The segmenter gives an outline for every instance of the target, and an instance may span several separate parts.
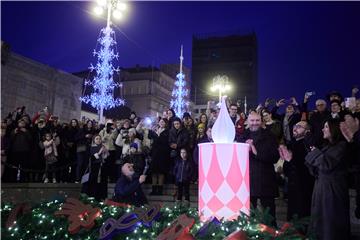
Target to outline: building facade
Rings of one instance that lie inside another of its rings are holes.
[[[82,83],[82,79],[75,76],[69,73],[59,70],[12,52],[7,44],[2,41],[1,82],[1,114],[3,118],[18,107],[25,106],[27,112],[31,117],[47,105],[51,113],[59,117],[60,121],[69,121],[74,118],[79,120],[80,116],[81,106],[79,99],[81,95]]]
[[[192,63],[191,100],[197,105],[201,105],[206,104],[208,100],[218,100],[218,93],[214,93],[210,91],[212,80],[216,75],[226,75],[229,79],[231,85],[231,89],[227,94],[235,103],[239,100],[243,101],[246,95],[248,106],[256,106],[258,102],[257,64],[257,42],[255,33],[246,35],[229,35],[224,37],[220,36],[193,36]]]
[[[175,70],[178,64],[165,64],[160,66],[160,68],[150,66],[148,67],[137,66],[132,68],[121,68],[119,75],[114,75],[114,81],[122,84],[122,88],[115,89],[114,93],[114,97],[125,98],[125,107],[117,107],[104,112],[104,115],[108,118],[123,118],[128,116],[129,109],[136,112],[137,115],[141,117],[153,117],[162,116],[163,112],[168,109],[175,80],[175,75],[178,73],[179,69]],[[90,114],[88,112],[96,113],[96,110],[87,104],[82,104],[83,117]],[[95,77],[88,71],[83,72],[75,73],[74,74],[84,79]],[[92,90],[87,86],[84,90],[84,94],[90,94]],[[186,74],[190,77],[190,70],[186,68]]]

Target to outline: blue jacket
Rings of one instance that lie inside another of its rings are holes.
[[[176,181],[176,183],[183,182],[190,182],[192,179],[193,181],[194,173],[194,166],[192,161],[188,159],[189,160],[183,160],[180,158],[179,157],[176,161],[174,169],[174,174]]]
[[[139,182],[139,176],[135,174],[131,180],[124,175],[121,176],[118,180],[115,187],[114,198],[114,200],[118,202],[132,204],[130,205],[140,206],[148,203],[148,202],[141,188],[141,184]]]

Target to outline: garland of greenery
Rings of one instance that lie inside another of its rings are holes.
[[[200,240],[204,239],[221,240],[233,233],[237,231],[246,234],[246,239],[304,239],[313,237],[300,234],[301,232],[305,232],[305,227],[309,219],[295,219],[290,223],[286,223],[279,229],[272,228],[270,225],[272,218],[267,211],[258,210],[251,210],[250,217],[242,213],[236,220],[230,221],[218,221],[217,224],[207,224],[206,229],[199,218],[197,209],[180,206],[172,207],[161,207],[159,218],[149,226],[139,224],[131,233],[120,233],[111,238],[115,240],[148,239],[155,239],[176,219],[182,214],[186,214],[189,218],[193,218],[195,222],[192,226],[188,235]],[[127,213],[136,211],[135,207],[131,206],[112,206],[108,205],[103,202],[99,202],[92,198],[81,195],[80,202],[87,204],[91,207],[100,209],[101,213],[94,220],[94,225],[89,228],[81,228],[77,232],[72,234],[68,231],[69,225],[68,217],[54,214],[66,204],[64,200],[56,200],[39,204],[26,211],[17,217],[15,222],[10,224],[6,221],[13,216],[8,216],[15,213],[13,210],[16,206],[12,204],[1,204],[1,233],[2,239],[15,239],[19,240],[38,239],[65,240],[63,239],[84,240],[99,239],[99,231],[105,221],[109,218],[117,219]],[[241,239],[239,238],[229,238],[232,239]]]

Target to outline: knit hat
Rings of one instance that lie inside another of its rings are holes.
[[[200,128],[205,129],[205,124],[204,123],[200,123],[198,126],[198,130]]]
[[[130,146],[130,148],[133,148],[138,149],[138,145],[135,143],[131,143]]]

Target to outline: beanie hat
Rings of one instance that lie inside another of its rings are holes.
[[[133,148],[138,149],[138,145],[135,143],[131,143],[130,146],[130,148]]]

